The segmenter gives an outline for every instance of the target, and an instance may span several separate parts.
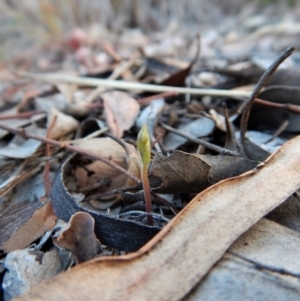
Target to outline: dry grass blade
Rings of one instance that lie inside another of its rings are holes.
[[[149,92],[172,92],[180,94],[206,95],[224,97],[237,97],[237,99],[245,97],[249,97],[251,93],[249,91],[235,90],[207,89],[186,88],[165,86],[161,85],[145,84],[126,81],[116,80],[111,80],[92,78],[87,78],[76,76],[72,76],[61,74],[38,74],[18,71],[17,74],[18,76],[28,78],[35,80],[48,82],[53,83],[58,83],[73,84],[85,86],[96,87],[100,86],[124,90],[141,90]]]
[[[281,203],[296,190],[300,187],[300,136],[286,143],[286,144],[256,169],[237,177],[222,181],[199,194],[193,200],[183,211],[146,245],[137,252],[124,256],[97,259],[83,264],[40,285],[32,288],[30,292],[16,300],[97,300],[101,295],[101,300],[162,300],[180,300],[202,279],[236,239],[266,214]]]

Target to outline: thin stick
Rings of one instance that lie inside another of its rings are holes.
[[[281,125],[275,132],[272,136],[271,138],[264,142],[264,144],[270,143],[272,141],[276,138],[284,131],[285,131],[285,130],[289,124],[289,121],[287,120],[285,120]]]
[[[45,111],[41,110],[37,110],[35,111],[29,111],[20,113],[12,114],[8,114],[0,116],[0,120],[20,119],[24,119],[29,118],[32,116],[41,114],[46,113]]]
[[[178,210],[170,203],[158,194],[152,191],[151,192],[151,193],[154,197],[154,201],[158,202],[167,207],[175,214],[173,215],[177,215],[178,214]]]
[[[224,102],[223,108],[224,106],[224,113],[226,129],[226,140],[225,147],[231,150],[238,150],[238,148],[234,134],[234,130],[233,130],[231,122],[230,123],[227,106]]]
[[[164,86],[157,85],[151,84],[145,84],[125,81],[117,80],[108,80],[102,79],[81,77],[61,74],[43,74],[23,72],[20,71],[16,73],[18,76],[51,83],[60,83],[73,84],[85,86],[97,87],[101,85],[106,87],[124,90],[143,90],[143,91],[160,93],[165,92],[175,92],[179,94],[184,94],[189,93],[195,95],[206,95],[222,97],[233,97],[237,99],[250,96],[250,91],[235,90],[207,89],[187,88]],[[241,101],[245,101],[242,98]]]
[[[85,155],[98,160],[114,168],[127,176],[136,182],[138,183],[142,182],[138,178],[131,174],[129,172],[113,162],[107,158],[94,154],[93,153],[79,148],[71,145],[67,143],[63,142],[62,143],[52,139],[28,133],[23,129],[18,129],[9,127],[2,124],[0,124],[0,129],[2,129],[20,136],[24,138],[25,139],[29,138],[40,141],[44,143],[48,143],[52,145],[56,146],[60,148],[65,148],[71,151]]]
[[[165,133],[165,131],[162,131],[162,132],[158,134],[158,135],[155,139],[151,144],[151,150],[155,145],[155,144],[159,142],[164,137]]]
[[[43,174],[44,185],[45,189],[46,196],[49,197],[51,192],[51,183],[49,175],[50,171],[50,162],[48,159],[45,163]],[[46,137],[50,139],[51,133],[55,125],[57,118],[57,116],[55,116],[52,121],[49,127]],[[46,145],[46,154],[45,152],[46,157],[50,157],[51,156],[51,152],[50,145],[48,142]]]
[[[100,44],[100,47],[101,45],[103,51],[105,52],[110,56],[117,62],[118,62],[122,61],[122,57],[118,54],[114,48],[114,47],[110,42],[106,41],[105,41]]]
[[[99,194],[99,193],[94,194],[84,198],[83,202],[88,202],[92,200],[99,200],[105,197],[117,194],[123,194],[126,192],[128,192],[139,189],[140,190],[141,188],[139,184],[138,186],[130,187],[126,187],[118,188],[105,192]]]
[[[160,122],[160,125],[166,130],[172,132],[189,140],[195,143],[202,145],[207,148],[217,152],[224,155],[239,156],[239,153],[237,152],[226,149],[210,143],[204,140],[194,137],[175,129],[174,128],[169,126],[162,122]]]
[[[276,103],[269,101],[264,100],[257,98],[255,99],[255,103],[261,104],[269,107],[276,108],[281,108],[286,109],[292,112],[300,114],[300,107],[299,105],[295,105],[288,103],[289,104]]]
[[[264,73],[258,82],[251,94],[244,108],[243,107],[243,112],[241,120],[240,130],[241,136],[241,144],[242,150],[245,154],[245,150],[244,146],[250,112],[252,105],[260,92],[268,80],[271,76],[285,59],[290,56],[295,49],[294,47],[289,47],[278,57]]]

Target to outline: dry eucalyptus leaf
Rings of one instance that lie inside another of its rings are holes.
[[[137,252],[125,256],[102,258],[96,259],[75,268],[33,288],[19,300],[95,300],[101,295],[101,300],[116,300],[120,299],[135,300],[180,300],[195,287],[221,257],[233,242],[260,219],[290,196],[300,185],[300,137],[296,137],[288,142],[256,169],[237,177],[222,181],[199,194],[168,224],[149,242]]]
[[[236,241],[222,258],[212,269],[209,273],[183,301],[198,301],[203,300],[207,301],[240,300],[274,300],[278,301],[285,300],[298,300],[300,295],[300,281],[298,276],[300,272],[300,263],[298,259],[298,255],[300,246],[300,234],[266,219],[262,219],[252,227]]]
[[[190,72],[190,71],[194,64],[198,56],[198,54],[197,54],[193,61],[187,66],[185,67],[181,70],[179,70],[172,74],[167,78],[160,82],[161,85],[172,86],[180,86],[184,85],[186,79]]]
[[[58,90],[61,92],[65,99],[65,103],[70,104],[73,102],[73,98],[74,94],[78,88],[77,85],[71,84],[63,84],[61,83],[56,85]]]
[[[140,158],[138,153],[134,146],[126,143],[126,146],[129,151],[128,158],[125,149],[119,144],[111,138],[94,138],[87,140],[75,140],[71,144],[89,152],[105,157],[110,157],[115,163],[128,170],[133,175],[140,179]],[[76,168],[75,175],[78,180],[79,187],[83,187],[96,183],[102,179],[107,178],[111,178],[111,184],[107,190],[105,191],[126,186],[133,186],[137,184],[125,175],[115,169],[100,161],[95,161],[84,166],[94,173],[90,176],[88,176],[86,170],[79,166]]]
[[[147,107],[143,109],[141,113],[136,120],[135,123],[137,129],[140,130],[144,124],[147,124],[148,129],[151,139],[155,136],[154,135],[155,127],[157,126],[157,122],[162,112],[165,105],[165,100],[161,98],[154,100],[147,106]]]
[[[31,249],[17,250],[10,252],[5,259],[5,267],[7,271],[4,276],[3,282],[4,300],[7,301],[29,290],[30,287],[42,281],[50,278],[62,272],[67,268],[70,261],[70,256],[69,252],[63,252],[55,248],[45,253],[41,251]]]
[[[251,160],[259,161],[261,162],[265,160],[265,159],[271,154],[256,144],[246,137],[245,136],[244,143],[245,156]]]
[[[133,125],[139,112],[140,108],[139,103],[132,97],[128,94],[124,92],[118,91],[110,91],[102,94],[103,102],[107,124],[112,134],[119,138],[123,137],[123,132],[130,129]]]
[[[275,270],[284,270],[288,274],[296,275],[300,273],[300,265],[298,253],[300,245],[300,233],[287,228],[267,219],[263,218],[242,236],[230,247],[229,252],[236,255],[245,257],[247,259]]]
[[[3,156],[11,158],[18,158],[22,159],[27,158],[33,155],[38,149],[42,144],[42,143],[43,142],[32,139],[23,139],[23,138],[19,136],[15,136],[11,142],[7,145],[0,148],[0,156]],[[25,128],[25,130],[33,134],[35,134],[41,136],[45,136],[46,134],[46,130],[41,128],[37,128],[34,124]]]
[[[40,173],[40,168],[39,166],[34,168],[26,168],[25,164],[21,164],[23,165],[18,166],[12,170],[6,170],[8,171],[2,173],[2,179],[6,179],[0,184],[0,198],[7,197],[10,192],[11,193],[14,188],[18,185],[20,185],[30,177],[31,177],[35,176],[39,171]],[[0,204],[1,204],[0,208],[6,207],[6,204],[3,203],[4,199],[0,199]],[[21,199],[24,200],[24,198]]]
[[[86,116],[90,111],[90,109],[86,106],[87,104],[84,100],[89,92],[84,90],[83,89],[79,90],[77,85],[73,84],[67,84],[59,83],[61,84],[57,84],[57,87],[61,93],[62,97],[63,97],[63,101],[65,104],[64,108],[60,110],[68,114],[78,116]]]
[[[86,261],[93,258],[98,254],[101,249],[101,245],[95,235],[94,230],[94,226],[95,222],[92,216],[85,212],[79,212],[74,214],[69,222],[66,227],[60,230],[58,234],[59,236],[53,237],[54,243],[59,247],[69,250],[76,258],[78,263]]]
[[[32,169],[30,169],[29,172],[31,171],[19,184],[14,186],[13,189],[9,195],[10,199],[9,204],[10,207],[16,203],[21,202],[25,200],[27,201],[34,202],[44,196],[45,196],[45,186],[43,176],[41,172],[40,174],[41,169],[36,170],[36,174],[32,173]],[[50,172],[49,175],[50,180],[53,181],[55,174],[54,172]],[[0,204],[2,200],[0,197]]]
[[[208,187],[209,185],[207,178],[211,165],[204,161],[198,158],[198,156],[180,151],[176,151],[166,158],[162,153],[157,153],[152,163],[150,174],[150,181],[152,188],[154,182],[159,181],[155,186],[155,191],[162,193],[183,193],[198,192]]]
[[[258,131],[247,131],[247,138],[264,150],[270,153],[272,153],[275,151],[280,147],[286,142],[288,141],[288,139],[280,137],[275,137],[274,139],[273,135],[266,133]]]
[[[41,113],[33,116],[29,119],[21,119],[17,118],[5,120],[1,120],[1,124],[8,126],[17,128],[26,126],[31,123],[35,121],[37,121],[45,117],[46,115],[45,113]],[[0,114],[1,117],[6,116],[4,115],[18,114],[19,112],[16,106],[14,108],[7,110],[1,113]],[[1,139],[6,136],[9,132],[5,130],[0,129],[0,137]]]
[[[42,110],[47,111],[52,107],[54,107],[61,111],[65,111],[66,105],[66,100],[64,96],[60,93],[56,93],[51,95],[36,97],[34,100],[34,105],[37,110]]]
[[[261,266],[238,256],[226,253],[216,264],[212,270],[205,277],[190,294],[180,301],[235,301],[239,300],[272,301],[293,301],[299,299],[299,280],[295,277],[289,275],[285,275],[280,272],[272,271],[268,270],[266,266]]]
[[[256,167],[259,162],[251,161],[240,157],[224,156],[216,156],[191,154],[180,151],[176,151],[168,157],[164,157],[162,153],[157,153],[152,163],[150,174],[150,179],[151,185],[157,192],[164,193],[186,193],[199,192],[211,185],[229,177],[237,176]]]
[[[210,109],[209,112],[213,120],[214,120],[216,125],[218,129],[222,130],[223,132],[227,132],[226,124],[225,119],[225,117],[217,112],[213,109]]]
[[[177,129],[182,132],[184,133],[188,133],[192,136],[197,137],[202,137],[206,136],[210,134],[214,131],[215,127],[215,123],[211,118],[203,117],[205,116],[200,116],[199,118],[193,121],[191,121],[187,123],[180,124]],[[172,150],[176,149],[188,141],[188,139],[171,132],[169,132],[165,137],[163,142],[164,148]]]
[[[7,253],[14,250],[24,248],[30,245],[30,243],[42,236],[47,231],[51,229],[55,225],[56,217],[52,211],[52,206],[50,202],[44,204],[37,202],[28,202],[23,202],[17,203],[2,214],[0,225],[0,249]]]
[[[52,123],[56,115],[56,120],[52,129],[51,130],[50,136],[49,138],[57,140],[65,136],[70,133],[74,132],[78,128],[79,122],[71,116],[64,114],[55,108],[55,107],[51,107],[49,113],[47,122],[48,126],[49,127]]]

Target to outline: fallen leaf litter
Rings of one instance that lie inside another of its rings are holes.
[[[117,44],[81,45],[71,38],[70,45],[75,55],[71,57],[74,75],[47,73],[39,73],[39,68],[30,71],[18,70],[9,76],[12,80],[4,81],[6,87],[13,88],[17,80],[24,81],[26,86],[20,85],[6,95],[7,103],[1,105],[0,121],[1,137],[1,184],[0,188],[2,219],[0,225],[0,245],[3,265],[7,270],[3,279],[5,301],[29,290],[31,286],[67,270],[71,271],[31,289],[21,300],[37,300],[47,293],[47,300],[56,300],[63,297],[65,287],[73,287],[68,292],[68,299],[96,298],[100,288],[103,300],[111,300],[125,296],[129,300],[151,300],[155,289],[155,300],[181,300],[197,285],[235,240],[265,215],[284,226],[299,231],[299,158],[299,103],[299,90],[295,80],[298,68],[297,63],[288,69],[277,69],[294,50],[291,46],[281,56],[277,53],[273,63],[263,68],[249,60],[250,65],[245,69],[237,67],[238,59],[232,63],[228,57],[225,68],[203,66],[198,37],[192,41],[195,47],[189,53],[189,62],[170,57],[146,56],[149,49],[145,44],[143,54],[135,52],[131,58],[119,54]],[[137,134],[143,125],[147,125],[152,146],[148,176],[151,188],[153,226],[145,209],[141,158],[135,144]],[[95,69],[97,51],[106,55],[103,69],[99,62]],[[12,261],[19,262],[28,260],[28,266],[19,266],[13,271]],[[40,276],[33,278],[22,273],[31,269]],[[86,285],[84,289],[75,285],[83,277]],[[19,273],[20,286],[12,284]],[[172,281],[172,287],[164,286],[167,281]],[[24,94],[22,102],[16,93]],[[35,261],[43,263],[41,267],[36,267]],[[91,285],[97,276],[97,287]],[[108,72],[106,79],[98,79]],[[56,63],[63,65],[64,59]]]

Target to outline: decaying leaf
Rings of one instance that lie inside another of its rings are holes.
[[[56,115],[56,120],[54,126],[51,130],[51,133],[49,138],[58,140],[58,139],[63,137],[68,134],[73,133],[77,128],[79,124],[79,122],[71,116],[63,114],[63,113],[58,110],[54,107],[51,107],[49,113],[47,123],[48,121],[48,128],[51,123],[52,123]]]
[[[93,217],[89,214],[85,212],[79,212],[74,214],[67,225],[59,231],[53,239],[55,244],[60,247],[71,251],[76,258],[78,263],[86,261],[93,258],[98,254],[101,249],[101,246],[99,242],[94,233],[94,225],[95,223]]]
[[[154,131],[157,124],[158,119],[161,114],[165,104],[165,100],[161,98],[158,99],[154,100],[141,112],[141,113],[136,120],[136,126],[139,130],[140,129],[142,128],[143,124],[147,124],[148,129],[149,131],[150,137],[154,137]]]
[[[56,275],[69,268],[71,260],[69,252],[59,250],[56,248],[53,249],[45,253],[39,250],[30,249],[18,250],[13,251],[8,254],[5,260],[5,267],[7,271],[4,276],[3,282],[4,300],[9,300],[29,290],[31,286],[48,279]]]
[[[23,165],[15,167],[11,170],[7,170],[6,172],[2,173],[2,177],[6,180],[0,184],[0,196],[1,198],[8,194],[11,190],[25,181],[30,177],[32,177],[36,175],[40,170],[40,168],[38,167],[32,169],[26,168],[25,164],[21,164]]]
[[[266,214],[280,204],[300,186],[300,136],[288,142],[256,169],[237,177],[222,181],[199,194],[156,236],[136,253],[118,257],[100,258],[74,268],[69,273],[59,275],[51,280],[33,288],[18,300],[39,300],[45,298],[52,300],[62,299],[69,300],[94,300],[101,294],[101,300],[115,300],[119,299],[136,300],[153,300],[154,295],[156,300],[180,300],[187,295],[221,257],[232,243],[242,234]]]
[[[197,191],[198,192],[208,187],[207,175],[211,167],[207,162],[200,159],[195,155],[190,154],[179,151],[176,151],[168,157],[164,157],[161,153],[157,153],[152,163],[150,174],[150,182],[152,187],[155,182],[155,188],[161,193],[182,193],[186,192],[188,193]]]
[[[255,131],[247,131],[247,138],[264,150],[270,153],[272,153],[275,151],[280,147],[286,142],[288,141],[288,139],[281,137],[275,137],[272,135],[263,132]]]
[[[270,154],[270,153],[263,149],[246,137],[244,141],[244,149],[247,157],[251,160],[259,161],[261,162],[265,160]]]
[[[125,149],[119,144],[111,138],[94,138],[87,140],[77,140],[72,142],[72,145],[76,146],[83,150],[87,150],[97,155],[111,158],[115,163],[128,170],[130,173],[138,178],[140,177],[140,159],[137,151],[131,144],[125,144],[128,151],[128,155]],[[85,187],[94,183],[104,178],[111,178],[111,184],[107,190],[105,191],[126,186],[128,187],[136,185],[134,181],[108,165],[99,161],[95,161],[91,163],[86,164],[84,168],[79,165],[76,169],[75,173],[76,179],[77,177],[79,187]],[[91,175],[86,174],[88,169],[90,171]]]
[[[215,156],[191,154],[180,151],[176,151],[168,157],[164,157],[161,153],[157,153],[152,163],[150,174],[150,181],[154,190],[154,191],[162,193],[186,193],[199,192],[211,185],[227,178],[239,175],[254,168],[258,165],[258,162],[248,160],[240,157],[222,156]]]
[[[9,126],[14,126],[15,128],[19,127],[23,127],[28,125],[32,123],[33,122],[43,119],[46,115],[45,113],[42,113],[40,114],[32,116],[30,119],[19,119],[17,118],[5,120],[1,120],[1,124]],[[1,118],[2,117],[6,115],[15,114],[19,113],[18,112],[17,108],[14,108],[1,113],[0,114]],[[0,137],[1,139],[7,135],[9,133],[5,130],[0,129]]]
[[[140,107],[137,101],[125,92],[117,91],[111,91],[102,94],[104,108],[105,108],[106,121],[110,130],[112,134],[119,138],[122,138],[123,132],[131,128],[135,121],[140,109]]]
[[[15,136],[14,138],[8,145],[1,147],[0,151],[0,155],[3,156],[11,158],[27,158],[33,155],[38,149],[42,144],[42,143],[43,142],[32,139],[23,139],[23,138],[19,136]],[[30,126],[26,127],[26,130],[41,136],[45,136],[46,134],[46,130],[41,128],[37,128],[34,124]]]
[[[0,249],[7,253],[11,251],[24,248],[30,245],[30,243],[42,236],[47,231],[53,227],[57,218],[52,211],[52,206],[50,202],[43,204],[39,202],[25,202],[27,201],[17,203],[12,206],[6,211],[5,211],[1,217],[0,228]]]
[[[206,136],[210,134],[214,131],[215,127],[215,123],[211,118],[207,118],[207,117],[202,116],[193,121],[187,122],[189,123],[180,124],[177,129],[185,133],[189,133],[191,136],[198,137],[202,137]],[[163,143],[164,147],[167,149],[173,150],[176,149],[183,144],[189,140],[185,138],[178,135],[174,133],[170,132],[166,136]]]
[[[210,301],[237,300],[274,300],[297,300],[299,297],[299,287],[300,281],[298,276],[300,271],[300,267],[298,257],[298,252],[300,245],[300,236],[297,232],[290,230],[266,219],[262,219],[252,227],[236,241],[222,258],[212,269],[209,273],[183,301],[197,301],[201,300]]]
[[[147,58],[147,68],[149,73],[155,73],[155,82],[162,85],[171,86],[181,86],[183,85],[193,66],[197,60],[199,56],[200,50],[200,43],[197,38],[197,50],[194,57],[190,63],[182,62],[177,60],[173,60],[162,59],[163,55],[158,56],[161,58],[157,59],[153,58]],[[144,50],[149,52],[149,44]]]
[[[209,112],[212,118],[215,122],[217,128],[225,132],[227,131],[226,126],[225,117],[217,112],[213,109],[210,109]]]

